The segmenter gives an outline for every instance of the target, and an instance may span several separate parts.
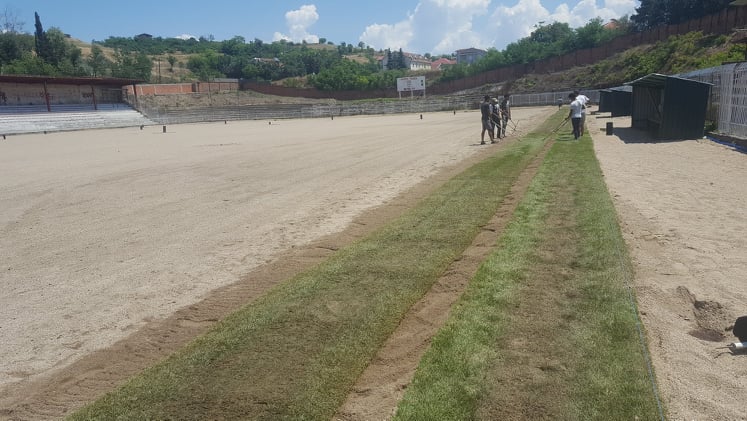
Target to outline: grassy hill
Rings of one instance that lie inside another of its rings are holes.
[[[727,35],[705,35],[700,32],[692,32],[687,34],[670,37],[667,41],[646,45],[641,45],[610,57],[591,65],[577,67],[563,71],[546,74],[528,74],[513,81],[508,81],[511,85],[511,91],[515,93],[547,92],[567,89],[571,87],[583,86],[593,88],[616,86],[650,73],[675,74],[719,65],[725,62],[741,61],[745,59],[745,36],[738,32]],[[186,67],[191,54],[173,53],[176,60],[173,68],[167,60],[167,55],[154,55],[149,57],[153,60],[151,83],[169,83],[198,80],[196,76]],[[84,58],[90,54],[91,44],[73,39],[74,44],[83,51]],[[369,59],[361,55],[346,55],[346,59],[363,62]],[[291,85],[302,87],[305,83],[305,78],[295,78]],[[114,56],[114,50],[102,46],[105,53],[111,60]],[[313,48],[336,48],[328,45],[320,45]],[[282,80],[274,83],[283,84]]]
[[[729,35],[705,35],[700,32],[692,32],[684,35],[670,37],[667,41],[646,45],[641,45],[610,57],[592,65],[576,67],[565,71],[548,74],[528,74],[514,81],[511,91],[518,93],[549,92],[581,86],[599,88],[617,86],[650,73],[675,74],[717,66],[725,63],[745,60],[745,47],[743,36],[736,32]]]

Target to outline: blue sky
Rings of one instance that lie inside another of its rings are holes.
[[[242,35],[247,41],[257,38],[267,42],[284,39],[296,42],[315,42],[321,37],[338,44],[343,42],[355,44],[362,42],[376,49],[402,49],[406,52],[440,54],[451,53],[457,49],[473,47],[486,49],[492,47],[502,50],[506,45],[528,35],[538,22],[565,22],[574,28],[582,26],[595,16],[606,20],[632,14],[640,2],[636,0],[371,0],[367,1],[317,0],[294,1],[282,0],[259,1],[217,0],[208,1],[130,0],[120,2],[99,0],[0,0],[0,7],[24,22],[24,32],[34,33],[34,11],[39,13],[44,29],[56,27],[82,41],[103,40],[111,36],[131,37],[143,32],[162,37],[193,36],[212,36],[219,41]]]

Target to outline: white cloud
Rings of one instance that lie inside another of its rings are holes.
[[[390,48],[422,53],[429,52],[437,54],[453,51],[466,45],[477,46],[481,43],[479,35],[473,28],[473,18],[487,13],[490,0],[420,0],[414,12],[408,14],[406,19],[394,24],[376,24],[368,26],[359,39],[369,45],[378,49]]]
[[[548,24],[555,22],[568,23],[571,28],[577,28],[585,25],[592,19],[599,17],[605,21],[632,14],[637,6],[637,0],[600,0],[589,0],[571,1],[559,4],[554,10],[550,11],[542,5],[541,0],[519,0],[512,6],[498,5],[492,15],[491,24],[501,33],[511,35],[503,39],[496,39],[495,48],[502,49],[508,44],[529,35],[537,24],[541,22]]]
[[[174,38],[184,40],[193,39],[197,40],[199,38],[195,36],[188,34],[182,34],[174,37]]]
[[[366,27],[359,40],[377,49],[402,49],[410,52],[439,54],[450,53],[461,48],[477,47],[485,49],[493,47],[502,50],[507,45],[529,35],[538,23],[565,22],[573,28],[583,26],[596,16],[606,20],[632,14],[638,4],[638,0],[569,0],[556,6],[552,11],[543,5],[550,2],[546,0],[510,0],[420,0],[414,11],[408,12],[405,18],[395,23],[375,23]]]
[[[289,34],[284,34],[276,31],[272,40],[277,41],[284,39],[289,41],[298,42],[305,41],[311,43],[318,43],[319,37],[310,33],[309,28],[317,22],[319,18],[316,7],[317,6],[313,5],[303,5],[297,10],[293,10],[286,12],[285,16],[286,24],[289,30]]]
[[[393,50],[399,50],[400,48],[407,51],[409,43],[413,36],[412,23],[409,19],[392,25],[388,24],[373,24],[368,26],[360,37],[359,40],[375,49],[384,49],[389,48]]]

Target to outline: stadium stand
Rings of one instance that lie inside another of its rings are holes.
[[[130,127],[156,124],[127,104],[118,103],[116,104],[98,104],[95,111],[91,105],[54,105],[50,112],[44,105],[14,106],[0,106],[0,135],[62,131],[109,128]]]

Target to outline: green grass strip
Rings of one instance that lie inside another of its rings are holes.
[[[656,401],[647,372],[645,355],[638,339],[637,318],[626,287],[633,274],[613,207],[588,135],[573,142],[568,124],[557,133],[558,140],[551,149],[493,253],[484,263],[419,365],[413,382],[399,406],[395,420],[549,419],[556,420],[607,420],[658,419]],[[561,123],[564,114],[563,110],[547,122],[551,125]]]
[[[288,281],[224,320],[215,328],[163,362],[153,367],[70,417],[75,420],[94,419],[331,419],[358,377],[410,307],[425,294],[450,263],[458,257],[497,210],[516,178],[543,146],[548,126],[499,151],[493,156],[452,179],[408,213],[372,235],[340,251],[319,266]]]

